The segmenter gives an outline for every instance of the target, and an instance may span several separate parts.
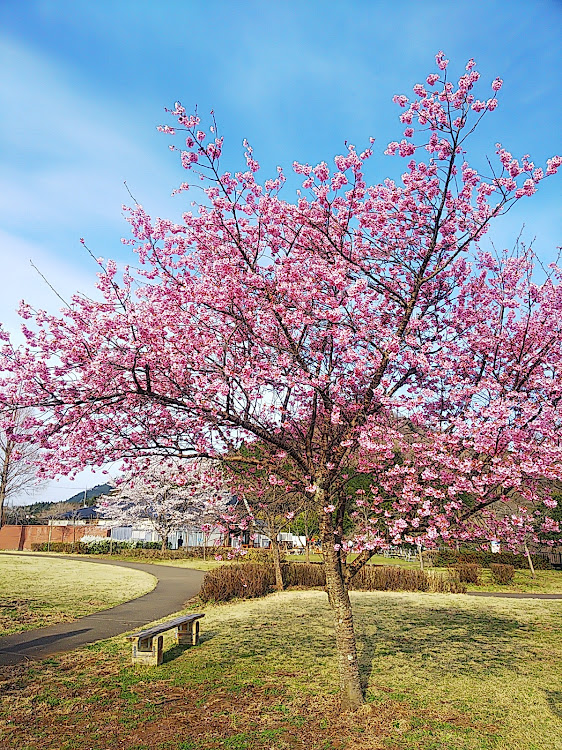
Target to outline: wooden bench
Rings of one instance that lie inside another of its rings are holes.
[[[176,640],[179,645],[197,645],[199,641],[199,619],[203,618],[205,614],[194,614],[179,617],[126,637],[132,644],[132,665],[139,664],[157,666],[163,662],[163,633],[176,627]]]

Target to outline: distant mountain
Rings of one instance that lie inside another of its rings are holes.
[[[112,485],[105,483],[106,484],[97,485],[85,492],[83,491],[76,494],[69,498],[63,502],[70,503],[74,503],[83,505],[85,500],[88,506],[93,504],[92,501],[98,497],[109,493],[113,489]]]
[[[40,501],[25,505],[6,508],[6,522],[14,524],[37,524],[46,523],[48,519],[59,517],[62,514],[69,512],[73,514],[85,504],[89,506],[94,505],[97,498],[108,493],[113,489],[112,485],[106,483],[94,487],[84,492],[77,493],[67,500],[58,502],[45,502]]]

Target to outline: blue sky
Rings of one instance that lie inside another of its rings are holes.
[[[562,1],[558,0],[465,1],[389,0],[226,2],[93,0],[1,0],[0,5],[0,189],[3,197],[0,203],[0,319],[12,330],[18,327],[14,309],[21,298],[55,311],[60,304],[28,263],[31,258],[63,295],[91,290],[96,269],[78,241],[83,236],[96,255],[127,259],[119,238],[128,234],[120,206],[129,201],[123,182],[152,214],[177,217],[191,198],[185,194],[171,198],[170,193],[185,177],[168,147],[169,138],[155,129],[167,119],[163,109],[179,99],[189,109],[197,104],[201,114],[213,109],[226,142],[224,167],[239,166],[243,137],[249,140],[268,177],[279,163],[288,169],[294,159],[315,163],[342,152],[345,139],[362,146],[374,135],[376,153],[401,135],[393,93],[407,93],[433,69],[435,52],[443,48],[455,73],[473,56],[486,84],[499,74],[505,81],[498,108],[471,144],[476,154],[493,156],[496,140],[518,155],[529,152],[537,164],[560,150]],[[492,235],[498,246],[511,245],[522,225],[544,260],[552,260],[560,240],[560,180],[555,177],[501,221]],[[370,169],[373,182],[401,174],[403,161],[377,156]],[[74,484],[65,479],[44,493],[55,500],[96,482],[97,475],[82,474]]]

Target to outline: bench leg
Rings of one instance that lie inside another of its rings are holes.
[[[161,635],[156,639],[152,638],[142,639],[138,639],[132,643],[132,661],[133,665],[159,666],[163,660],[163,636]]]
[[[177,629],[177,641],[178,645],[184,645],[189,646],[194,645],[198,645],[199,641],[199,621],[180,624]]]

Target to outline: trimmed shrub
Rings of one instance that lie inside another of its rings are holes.
[[[272,589],[274,582],[273,566],[255,563],[245,563],[220,566],[206,574],[199,595],[203,602],[214,601],[228,601],[235,598],[253,598],[266,595]]]
[[[263,563],[267,564],[272,562],[273,558],[272,550],[267,548],[247,548],[244,555],[240,560],[243,561]],[[281,563],[285,561],[286,557],[284,552],[280,552]]]
[[[254,563],[244,563],[221,566],[207,573],[200,592],[200,597],[203,602],[214,601],[228,601],[235,598],[245,599],[263,596],[274,589],[275,577],[273,565]],[[464,593],[466,588],[455,571],[446,576],[393,566],[365,566],[352,580],[350,589],[368,591],[427,591],[445,593]],[[283,579],[286,587],[315,588],[325,588],[325,571],[323,565],[311,563],[287,563],[282,566]]]
[[[32,543],[31,546],[32,551],[46,552],[50,551],[53,552],[71,554],[69,553],[88,554],[88,546],[77,541],[76,543],[50,542],[50,544],[46,542],[42,543]]]
[[[324,587],[326,582],[324,566],[319,563],[287,563],[282,565],[282,573],[285,586],[290,587],[298,587],[309,588]]]
[[[375,566],[367,565],[352,578],[350,590],[379,591],[425,591],[455,593],[461,593],[466,591],[466,586],[462,585],[456,572],[446,576],[394,566]],[[286,586],[294,586],[308,588],[325,587],[325,570],[323,565],[319,563],[292,563],[282,566],[284,582]]]
[[[438,567],[437,562],[439,551],[437,550],[423,550],[422,555],[423,562],[425,567]]]
[[[128,555],[137,553],[148,554],[157,548],[160,549],[160,543],[151,542],[129,541],[112,541],[108,538],[100,537],[99,540],[85,542],[81,541],[71,542],[52,542],[32,543],[31,548],[34,551],[47,552],[59,552],[69,554],[113,554],[118,555],[124,553]]]
[[[403,591],[428,591],[430,587],[429,577],[424,571],[404,568],[397,566],[380,566],[366,565],[352,579],[350,588],[356,590]]]
[[[490,567],[492,578],[495,583],[505,585],[513,581],[515,569],[513,565],[497,564],[492,563]]]
[[[466,584],[461,581],[458,571],[453,569],[449,569],[446,576],[432,572],[428,573],[431,580],[431,591],[437,593],[466,593],[467,589]]]
[[[463,583],[470,583],[479,585],[480,581],[480,566],[473,563],[457,563],[454,567],[458,573],[460,582]]]
[[[373,566],[367,565],[356,574],[352,580],[350,588],[354,590],[379,591],[415,591],[445,593],[464,593],[467,589],[461,582],[458,574],[450,574],[446,576],[424,571],[404,568],[397,566]]]

